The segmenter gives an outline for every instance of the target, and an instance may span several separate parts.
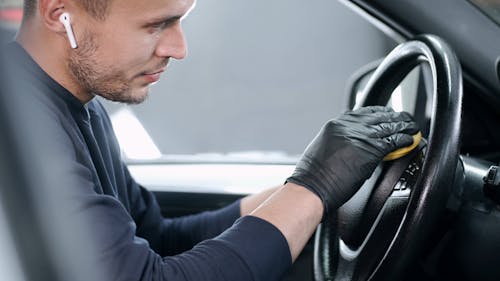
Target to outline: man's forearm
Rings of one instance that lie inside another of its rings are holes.
[[[241,216],[244,216],[249,214],[252,212],[260,205],[269,198],[272,194],[278,190],[281,186],[277,186],[279,187],[275,187],[267,189],[261,192],[244,197],[241,201],[240,206],[240,210]]]
[[[258,217],[269,222],[279,229],[286,239],[288,243],[293,262],[295,260],[306,244],[314,232],[316,227],[321,221],[323,214],[323,205],[321,199],[315,194],[303,187],[292,183],[287,183],[275,192],[255,210],[250,215]]]

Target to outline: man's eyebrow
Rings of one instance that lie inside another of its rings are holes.
[[[175,22],[176,21],[181,21],[185,19],[190,13],[194,8],[196,5],[197,1],[195,0],[186,12],[182,14],[173,15],[169,16],[159,17],[151,19],[146,22],[145,26],[147,26],[160,23],[166,23],[166,24]]]
[[[166,23],[166,24],[175,22],[182,19],[183,17],[183,15],[174,15],[176,16],[159,17],[152,19],[148,20],[145,25],[147,26],[150,25],[161,23]]]

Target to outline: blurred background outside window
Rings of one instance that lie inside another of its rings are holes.
[[[130,159],[170,159],[195,156],[199,159],[243,159],[259,161],[278,161],[295,157],[300,154],[325,122],[347,110],[348,98],[345,87],[350,75],[362,66],[383,56],[394,46],[394,42],[339,1],[323,0],[308,2],[293,0],[268,1],[264,0],[245,1],[219,0],[215,1],[198,1],[197,6],[183,23],[189,51],[187,58],[181,61],[172,61],[159,83],[152,86],[149,97],[143,104],[131,106],[105,102],[108,109],[125,156]],[[21,19],[22,0],[0,0],[0,27],[9,29],[14,33]]]

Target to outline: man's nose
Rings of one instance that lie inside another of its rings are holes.
[[[170,57],[178,60],[182,59],[186,56],[187,52],[187,47],[185,39],[183,30],[180,22],[178,22],[171,26],[170,26],[163,31],[157,45],[155,52],[156,56],[165,58]]]

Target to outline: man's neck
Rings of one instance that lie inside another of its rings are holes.
[[[23,23],[16,37],[16,41],[20,44],[39,66],[53,79],[65,88],[81,102],[85,104],[95,96],[82,88],[71,73],[67,62],[69,58],[68,49],[64,48],[60,41],[65,38],[54,38],[55,35],[51,34],[44,34],[44,31],[37,29],[34,25],[27,23]],[[51,36],[53,38],[45,38]]]

